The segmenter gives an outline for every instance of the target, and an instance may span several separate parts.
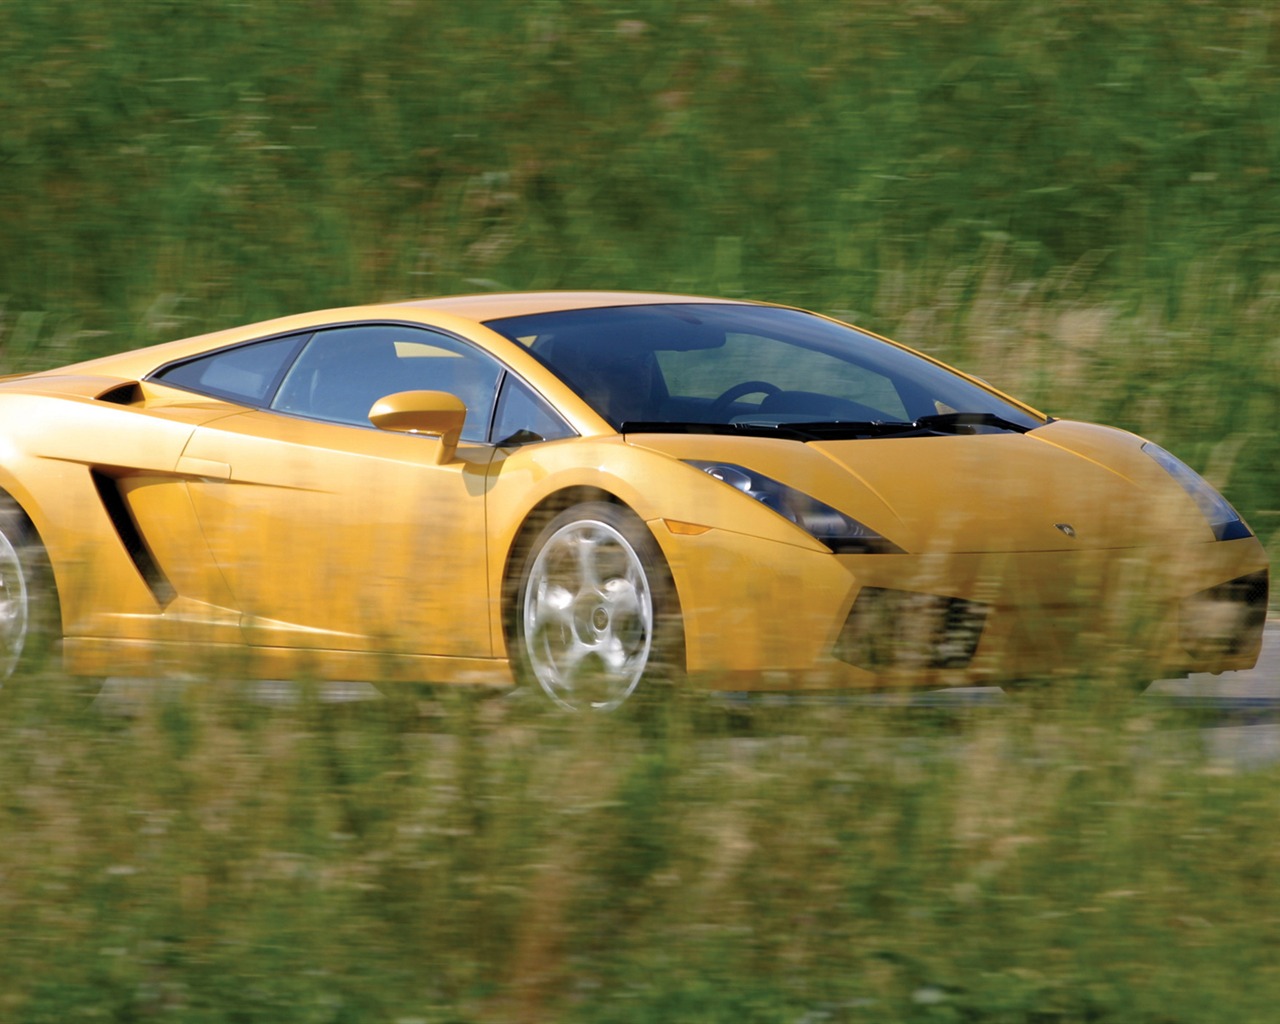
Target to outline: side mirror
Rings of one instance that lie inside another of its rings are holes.
[[[379,399],[370,409],[368,418],[375,427],[383,430],[439,437],[441,444],[438,462],[443,463],[452,460],[466,416],[466,407],[460,398],[446,392],[421,390],[398,392]]]

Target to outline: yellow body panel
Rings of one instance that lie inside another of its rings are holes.
[[[492,653],[486,580],[485,471],[493,449],[473,445],[460,447],[452,461],[438,465],[439,439],[300,419],[255,410],[223,419],[194,433],[183,455],[230,467],[230,478],[195,477],[186,484],[215,561],[244,615],[245,640],[254,645],[487,657]]]

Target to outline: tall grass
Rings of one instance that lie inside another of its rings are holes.
[[[746,731],[682,700],[647,715],[583,720],[500,699],[478,702],[448,693],[430,703],[254,705],[242,690],[194,686],[134,703],[131,718],[75,713],[32,682],[7,698],[0,730],[0,938],[0,1013],[12,1021],[614,1021],[1265,1021],[1280,994],[1272,961],[1277,923],[1274,769],[1241,774],[1200,754],[1196,732],[1089,690],[932,719],[890,708],[769,709]]]

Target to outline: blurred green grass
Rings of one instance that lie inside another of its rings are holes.
[[[1103,419],[1159,440],[1222,486],[1275,553],[1280,547],[1278,160],[1280,23],[1265,6],[1213,1],[851,3],[324,0],[274,3],[0,1],[0,369],[26,370],[290,312],[346,303],[497,288],[655,288],[772,299],[848,317],[965,367],[1056,415]],[[1240,773],[1204,758],[1195,732],[1092,688],[939,721],[885,709],[778,709],[744,730],[683,699],[650,714],[596,723],[448,693],[433,704],[256,707],[237,688],[193,685],[143,700],[126,719],[77,708],[52,676],[11,685],[0,720],[0,1019],[220,1022],[726,1021],[1254,1022],[1277,1006],[1275,768]]]
[[[613,718],[567,716],[538,704],[444,692],[434,700],[324,706],[304,688],[299,703],[255,706],[237,686],[188,684],[132,701],[127,716],[71,710],[55,680],[29,679],[7,696],[0,728],[0,935],[0,1016],[13,1021],[370,1022],[947,1021],[1252,1022],[1268,1019],[1280,992],[1274,960],[1278,907],[1274,766],[1246,773],[1204,758],[1193,726],[1091,686],[953,714],[849,706],[766,708],[748,728],[689,698]]]

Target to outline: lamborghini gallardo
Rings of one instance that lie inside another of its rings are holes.
[[[1260,647],[1270,585],[1264,549],[1234,508],[1193,470],[1153,442],[1110,427],[1053,418],[923,354],[821,315],[767,303],[636,293],[533,293],[452,297],[312,312],[0,380],[0,676],[11,677],[39,646],[56,648],[68,673],[95,677],[201,671],[267,679],[298,678],[523,686],[571,710],[611,710],[655,685],[781,690],[1010,685],[1116,670],[1136,680],[1252,666]]]

